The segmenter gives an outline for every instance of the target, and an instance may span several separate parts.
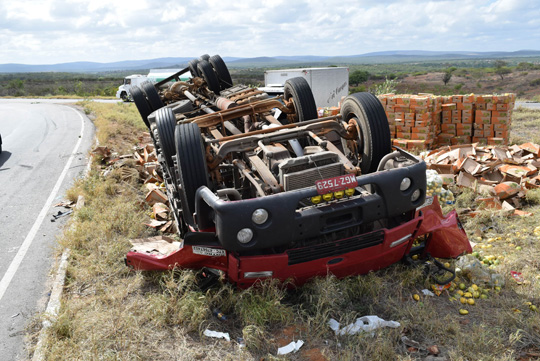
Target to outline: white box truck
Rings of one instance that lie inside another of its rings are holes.
[[[320,68],[302,68],[292,69],[270,70],[265,71],[265,86],[258,88],[271,95],[276,94],[282,94],[284,85],[287,80],[294,77],[302,77],[306,79],[312,90],[317,107],[324,107],[337,106],[341,98],[348,95],[349,87],[349,68],[345,67],[324,67]]]
[[[119,86],[116,96],[124,101],[128,101],[132,100],[131,97],[130,90],[132,86],[138,86],[145,81],[150,81],[154,83],[161,81],[178,72],[181,69],[151,69],[148,75],[135,74],[125,77],[123,84]],[[188,72],[181,76],[180,80],[185,81],[189,80],[191,78],[191,74]]]

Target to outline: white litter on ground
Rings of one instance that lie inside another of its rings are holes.
[[[352,323],[340,329],[340,323],[333,319],[330,319],[328,323],[330,328],[338,335],[352,335],[361,332],[370,332],[382,327],[388,327],[395,328],[400,327],[400,323],[396,321],[387,321],[374,315],[364,316],[357,319],[355,323]]]
[[[218,338],[222,338],[228,341],[230,341],[230,338],[229,333],[214,331],[206,329],[203,334],[208,337]]]
[[[299,341],[294,341],[285,346],[278,348],[277,355],[283,355],[288,354],[292,352],[296,352],[301,348],[304,343],[302,340],[297,340]]]
[[[423,289],[422,292],[424,295],[433,297],[434,295],[435,297],[435,294],[427,289]]]

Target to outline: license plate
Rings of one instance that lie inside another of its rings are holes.
[[[343,175],[336,177],[316,181],[315,184],[317,191],[320,195],[352,188],[355,188],[358,184],[355,176],[351,174],[346,174],[348,175]]]

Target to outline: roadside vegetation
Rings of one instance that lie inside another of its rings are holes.
[[[68,246],[71,252],[61,310],[46,340],[46,357],[50,360],[421,360],[428,355],[428,347],[436,346],[444,360],[534,360],[540,356],[540,314],[531,306],[540,307],[540,262],[539,233],[534,230],[540,223],[540,192],[531,192],[525,210],[534,213],[531,217],[509,217],[486,209],[474,218],[462,217],[465,228],[481,258],[492,256],[499,261],[491,266],[506,282],[501,289],[480,286],[482,297],[477,298],[475,305],[463,305],[455,297],[461,284],[467,289],[475,284],[464,276],[457,277],[450,291],[446,290],[438,297],[423,296],[422,289],[431,289],[433,282],[420,268],[397,264],[377,272],[339,280],[331,276],[315,279],[303,287],[291,289],[270,280],[248,290],[238,290],[222,282],[203,292],[196,284],[197,271],[175,269],[167,272],[132,272],[124,264],[123,259],[130,247],[129,239],[157,235],[156,231],[141,224],[150,216],[150,208],[144,204],[145,187],[134,177],[124,177],[121,169],[112,168],[105,176],[102,160],[95,156],[89,176],[78,181],[65,197],[75,201],[81,194],[85,199],[85,206],[75,212],[64,235],[59,241],[58,253]],[[131,154],[145,128],[133,104],[101,104],[85,102],[81,105],[94,120],[100,145],[107,146],[119,155]],[[386,320],[398,321],[401,326],[348,336],[336,336],[327,324],[331,317],[344,326],[365,315],[376,315]],[[540,141],[540,113],[517,109],[514,114],[512,141]],[[303,340],[305,344],[298,353],[276,357],[277,348],[294,340]],[[460,193],[457,198],[457,208],[476,207],[476,195],[469,191]],[[231,341],[213,339],[202,335],[205,329],[230,333]],[[519,284],[511,278],[510,271],[521,272],[525,281]],[[216,309],[227,317],[226,321],[215,317]],[[469,315],[460,315],[459,309],[468,309]],[[123,165],[136,170],[135,162]]]
[[[86,97],[114,97],[119,86],[123,81],[123,73],[117,74],[111,73],[99,75],[95,74],[59,73],[50,72],[48,73],[16,73],[0,74],[0,97],[59,97],[74,96],[83,98]]]
[[[526,100],[540,101],[540,59],[535,57],[529,58],[477,59],[472,60],[444,59],[389,63],[385,61],[374,63],[372,58],[367,64],[351,64],[346,62],[347,57],[332,66],[345,66],[350,68],[350,92],[368,91],[376,92],[388,79],[396,83],[396,91],[400,93],[414,93],[425,92],[439,95],[466,94],[471,93],[484,94],[512,92],[517,94],[519,98]],[[147,74],[149,69],[95,74],[65,73],[22,73],[0,74],[0,97],[78,97],[82,98],[95,97],[114,97],[125,76],[134,73]],[[253,64],[249,67],[229,67],[234,82],[256,87],[264,85],[264,71],[268,69],[258,64]],[[325,63],[312,63],[302,65],[306,67],[329,66]]]

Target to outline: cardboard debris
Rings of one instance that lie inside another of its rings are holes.
[[[178,250],[181,246],[181,242],[176,241],[170,237],[162,236],[157,236],[159,237],[154,237],[142,239],[134,239],[130,240],[132,247],[131,251],[142,253],[146,253],[158,255],[162,256],[166,256]]]
[[[168,203],[168,199],[166,195],[161,191],[158,189],[153,189],[146,195],[145,199],[148,204],[152,206],[156,203],[158,203],[158,202],[167,204]]]
[[[144,223],[146,225],[152,228],[159,228],[167,223],[167,221],[161,221],[153,219],[151,221]]]
[[[140,205],[144,207],[148,206],[152,207],[152,211],[153,219],[143,224],[158,230],[163,233],[177,233],[177,227],[172,219],[170,210],[168,207],[168,199],[165,193],[164,182],[161,169],[152,140],[150,133],[144,133],[139,139],[144,145],[136,147],[133,153],[119,156],[106,147],[96,147],[93,152],[102,156],[102,175],[107,176],[111,174],[118,176],[120,180],[128,182],[137,181],[143,183],[148,192],[145,197],[145,202]]]
[[[154,219],[159,220],[167,220],[169,215],[170,210],[164,203],[158,202],[159,203],[155,203],[152,207],[154,218]]]
[[[482,196],[476,200],[481,208],[497,209],[521,216],[529,216],[530,212],[524,212],[519,209],[528,190],[540,188],[540,146],[531,142],[519,145],[505,146],[496,145],[492,146],[481,146],[477,144],[448,146],[430,151],[424,158],[428,168],[436,171],[441,177],[445,186],[453,185],[469,188]]]
[[[95,148],[92,151],[93,154],[101,155],[104,158],[109,158],[111,155],[111,151],[108,147],[104,146],[99,146]]]

